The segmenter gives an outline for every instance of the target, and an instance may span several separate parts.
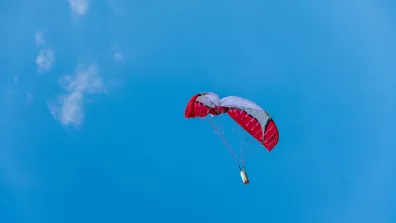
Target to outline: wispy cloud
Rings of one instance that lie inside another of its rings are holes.
[[[47,71],[51,69],[55,60],[55,56],[53,50],[49,48],[41,50],[40,51],[36,58],[36,63],[40,71]]]
[[[39,46],[45,43],[45,41],[44,41],[42,33],[39,31],[37,31],[35,35],[35,42],[36,46]]]
[[[68,0],[69,4],[73,14],[78,16],[82,16],[86,14],[87,10],[88,10],[89,4],[88,0]]]
[[[51,113],[57,121],[58,120],[64,126],[68,126],[72,125],[76,128],[79,128],[83,122],[84,118],[84,103],[86,95],[104,92],[104,86],[102,78],[98,74],[97,67],[92,65],[88,67],[79,66],[73,76],[64,76],[59,79],[59,83],[61,87],[65,90],[65,94],[59,95],[55,101],[50,102],[48,106]]]
[[[35,43],[38,48],[39,46],[39,52],[37,56],[35,61],[37,65],[40,72],[49,71],[51,70],[55,61],[55,55],[53,49],[48,46],[47,45],[44,38],[42,33],[38,30],[35,35]]]

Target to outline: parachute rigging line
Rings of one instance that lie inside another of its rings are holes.
[[[224,136],[217,128],[214,123],[209,119],[211,118],[203,118],[207,120],[215,132],[222,140],[225,145],[234,159],[234,160],[239,167],[242,164],[243,167],[244,162],[238,157],[235,151],[232,147],[228,142]]]

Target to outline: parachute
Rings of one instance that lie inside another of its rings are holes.
[[[272,118],[265,110],[255,103],[247,99],[236,96],[229,96],[221,99],[216,93],[210,92],[203,92],[194,95],[189,101],[185,109],[185,118],[202,118],[208,120],[214,130],[221,138],[230,152],[236,160],[241,171],[242,180],[246,184],[250,183],[244,170],[244,161],[238,158],[234,150],[225,137],[216,127],[210,119],[217,116],[226,114],[244,130],[255,139],[270,152],[277,144],[279,140],[279,133],[276,125]]]

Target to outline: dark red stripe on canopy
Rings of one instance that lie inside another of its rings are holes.
[[[262,126],[258,120],[246,112],[242,110],[238,109],[230,109],[227,113],[228,115],[252,136],[266,147],[269,152],[274,148],[278,141],[279,136],[277,128],[271,118],[266,124],[266,126]],[[264,135],[263,132],[263,127],[264,129]]]

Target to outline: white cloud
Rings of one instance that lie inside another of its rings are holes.
[[[36,46],[39,46],[45,43],[42,33],[39,31],[37,31],[35,35],[35,42]]]
[[[59,84],[66,92],[65,94],[58,96],[57,100],[49,103],[49,110],[56,120],[59,120],[63,126],[67,126],[71,125],[76,128],[80,127],[84,119],[84,100],[87,95],[91,94],[104,92],[104,86],[102,78],[98,75],[96,67],[91,65],[87,69],[82,66],[78,67],[74,76],[64,76],[59,79]]]
[[[55,61],[55,55],[52,49],[51,48],[41,49],[40,51],[36,58],[36,63],[40,71],[47,71],[51,69],[52,68]]]
[[[70,7],[74,15],[81,16],[85,15],[88,9],[89,5],[88,0],[68,0]]]
[[[53,49],[47,46],[43,46],[43,45],[47,45],[42,33],[40,31],[36,31],[35,38],[35,42],[36,46],[40,49],[35,61],[39,69],[39,71],[48,71],[52,68],[55,61],[55,55]]]
[[[58,97],[56,102],[49,104],[49,108],[51,113],[55,119],[60,121],[61,124],[65,126],[72,125],[78,129],[81,125],[84,119],[83,106],[83,94],[80,92],[73,92],[67,95],[62,95]]]

